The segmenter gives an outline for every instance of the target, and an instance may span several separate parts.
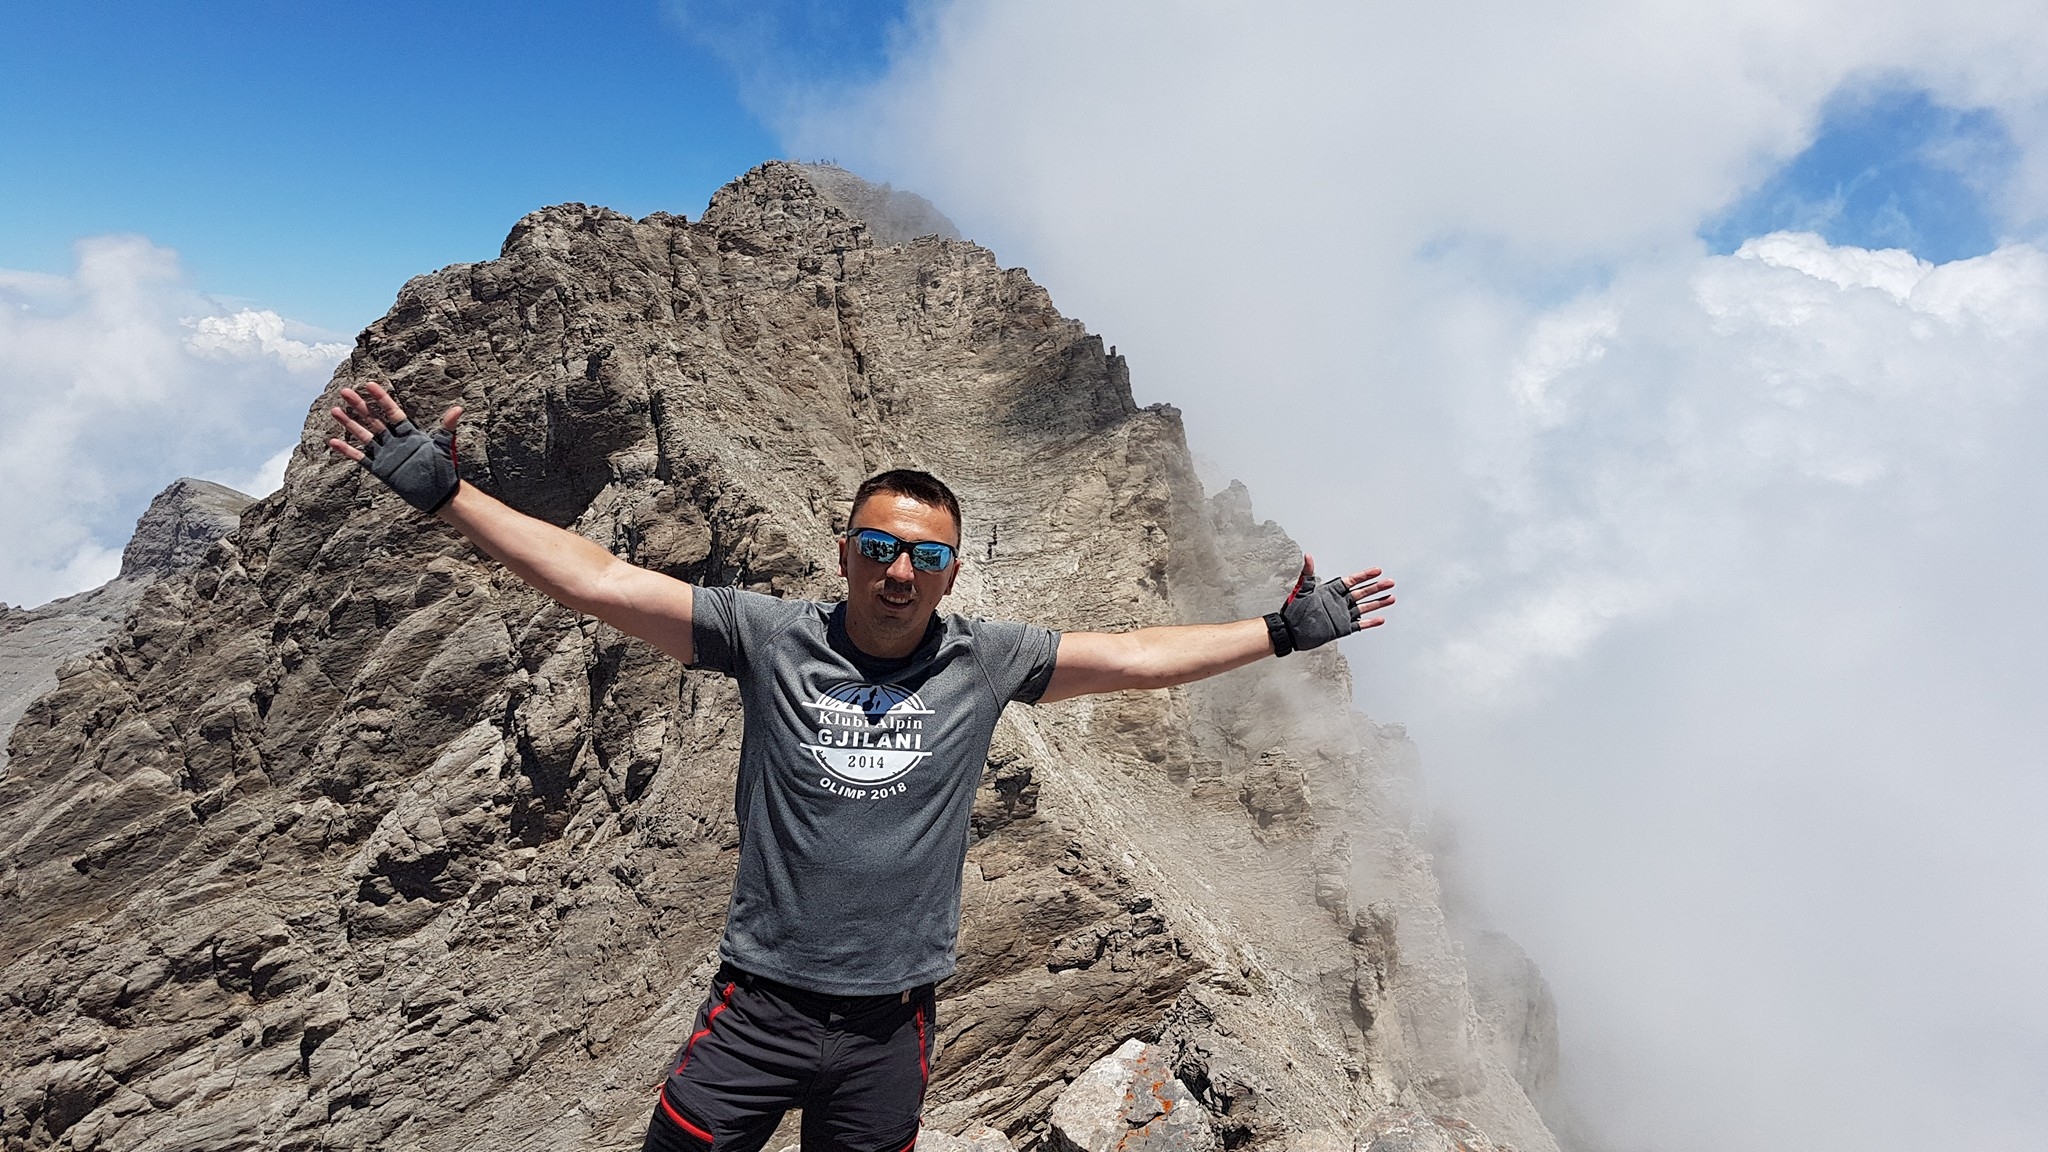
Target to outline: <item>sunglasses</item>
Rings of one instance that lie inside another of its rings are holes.
[[[914,569],[930,572],[944,571],[955,562],[954,546],[934,541],[911,542],[902,540],[884,531],[870,528],[856,531],[848,536],[861,556],[884,566],[890,565],[900,555],[908,551]]]

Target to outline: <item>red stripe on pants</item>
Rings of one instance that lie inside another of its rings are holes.
[[[681,1114],[667,1101],[665,1086],[659,1097],[660,1105],[670,1119],[693,1136],[710,1144],[714,1142],[711,1134],[692,1123]]]
[[[707,1016],[705,1027],[692,1035],[687,1042],[682,1056],[673,1074],[680,1074],[687,1065],[697,1042],[710,1033],[718,1015],[728,1007],[737,985],[730,981],[723,991],[720,1003],[712,1007]]]
[[[686,1067],[694,1051],[696,1043],[711,1033],[718,1015],[728,1007],[737,986],[735,982],[729,982],[722,992],[720,1002],[712,1007],[707,1015],[705,1026],[690,1037],[673,1074],[680,1074]],[[713,1136],[707,1131],[686,1119],[668,1100],[665,1082],[658,1093],[660,1106],[670,1119],[691,1135],[709,1144],[714,1142]]]
[[[918,1035],[919,1047],[918,1051],[921,1079],[927,1086],[929,1081],[929,1071],[926,1053],[928,1048],[925,1013],[921,1005],[915,1012],[915,1022]],[[914,1146],[915,1137],[912,1142]]]

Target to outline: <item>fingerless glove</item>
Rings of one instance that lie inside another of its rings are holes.
[[[362,447],[365,457],[362,465],[414,507],[428,513],[436,512],[451,499],[459,484],[454,433],[444,428],[438,428],[430,434],[421,432],[409,419],[388,428]]]
[[[1360,609],[1350,594],[1350,587],[1340,579],[1330,579],[1306,591],[1297,589],[1278,612],[1270,614],[1265,618],[1276,656],[1283,656],[1293,651],[1312,649],[1359,630]]]

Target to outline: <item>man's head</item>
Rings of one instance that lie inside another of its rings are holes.
[[[922,638],[941,598],[950,592],[959,570],[960,512],[958,500],[942,481],[922,471],[897,469],[870,477],[857,489],[845,536],[840,542],[840,571],[848,580],[848,630],[857,645],[874,656],[907,656]],[[944,548],[916,547],[936,543]]]

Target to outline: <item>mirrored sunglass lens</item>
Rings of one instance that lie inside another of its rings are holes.
[[[863,556],[878,563],[890,564],[899,553],[899,542],[888,534],[868,529],[858,534],[856,538],[857,547]]]
[[[926,571],[940,571],[949,566],[952,558],[952,549],[946,545],[934,543],[921,543],[912,547],[911,552],[913,566]]]

